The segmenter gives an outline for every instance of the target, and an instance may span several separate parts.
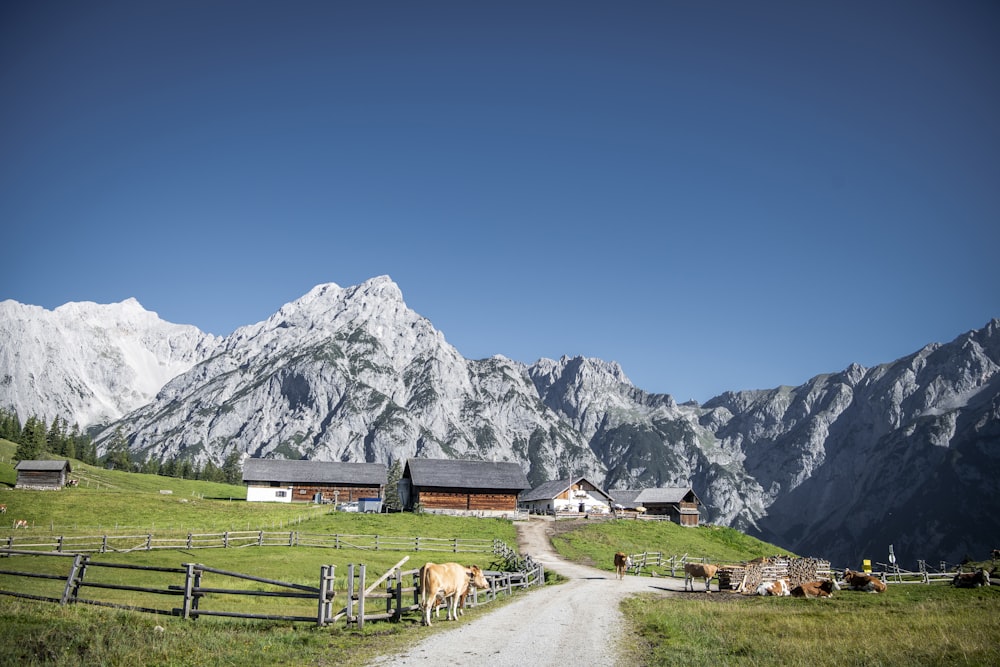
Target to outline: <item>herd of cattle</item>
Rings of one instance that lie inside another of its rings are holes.
[[[803,582],[793,587],[787,579],[782,578],[761,583],[756,590],[756,594],[763,596],[785,596],[809,598],[832,597],[834,591],[840,591],[842,582],[849,590],[882,593],[887,589],[886,583],[878,577],[847,569],[843,573],[840,583],[834,578]],[[684,589],[694,591],[694,580],[705,579],[705,592],[711,592],[710,581],[717,575],[719,566],[705,563],[685,563],[684,568],[685,576]],[[990,586],[990,573],[981,567],[974,572],[956,574],[952,581],[953,586],[963,588]],[[622,551],[615,554],[615,565],[620,579],[624,576],[624,570],[620,564],[631,560]]]

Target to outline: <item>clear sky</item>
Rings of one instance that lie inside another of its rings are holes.
[[[131,296],[164,319],[220,335],[264,319],[320,282],[349,286],[386,273],[399,285],[409,307],[430,320],[467,359],[501,354],[522,361],[582,355],[617,361],[641,389],[703,401],[723,391],[793,385],[856,362],[871,367],[982,326],[1000,314],[1000,8],[996,1],[791,1],[523,2],[157,1],[132,2],[6,0],[0,6],[0,298],[53,308],[70,301],[118,302]]]

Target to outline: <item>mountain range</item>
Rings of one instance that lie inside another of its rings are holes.
[[[427,320],[407,307],[397,284],[384,275],[355,286],[319,285],[264,320],[219,338],[191,326],[166,323],[131,299],[118,304],[70,303],[51,311],[7,300],[0,305],[0,403],[21,415],[58,416],[90,430],[101,448],[119,431],[127,437],[133,460],[184,458],[219,465],[233,451],[258,457],[387,463],[410,456],[518,461],[533,485],[580,474],[608,489],[690,485],[704,503],[702,520],[743,530],[801,555],[821,556],[845,567],[858,567],[862,558],[885,563],[890,543],[903,566],[984,558],[996,544],[1000,490],[1000,319],[943,344],[932,343],[901,359],[868,368],[857,365],[815,377],[800,386],[725,393],[706,402],[677,404],[670,395],[645,392],[633,385],[618,364],[588,357],[541,359],[530,366],[499,355],[479,360],[464,359]]]

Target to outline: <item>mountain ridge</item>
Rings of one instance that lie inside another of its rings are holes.
[[[637,389],[617,363],[582,357],[543,358],[529,365],[500,356],[465,360],[430,322],[407,307],[399,287],[386,275],[353,286],[320,284],[260,322],[242,327],[222,339],[140,314],[138,301],[99,311],[104,327],[77,323],[63,327],[106,353],[103,372],[86,375],[87,381],[108,380],[108,386],[82,386],[96,397],[136,380],[143,360],[164,375],[173,373],[151,397],[147,388],[133,389],[97,437],[100,446],[121,428],[135,459],[187,458],[219,464],[233,450],[258,456],[384,462],[415,456],[509,460],[520,462],[532,484],[582,473],[609,488],[692,485],[706,504],[703,519],[745,530],[800,553],[813,551],[857,565],[886,539],[902,548],[932,547],[952,559],[983,548],[999,526],[991,516],[979,528],[921,503],[920,488],[955,494],[955,507],[996,506],[1000,417],[1000,319],[959,336],[949,343],[932,343],[901,359],[866,368],[855,363],[840,371],[821,374],[798,386],[725,392],[701,405]],[[64,365],[79,375],[81,350],[53,333],[57,325],[36,323],[40,311],[0,304],[0,332],[25,350],[19,359],[0,355],[9,380],[0,383],[0,405],[42,399],[31,361],[54,370]],[[53,395],[75,383],[49,376]],[[64,395],[51,409],[74,404]],[[921,517],[919,525],[908,525],[905,516]],[[49,355],[29,352],[40,344]],[[32,322],[20,331],[11,322]],[[145,335],[136,319],[151,326]],[[19,385],[36,386],[34,395]]]

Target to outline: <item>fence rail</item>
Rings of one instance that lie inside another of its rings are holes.
[[[341,549],[463,553],[493,553],[494,540],[485,539],[438,538],[417,536],[395,536],[310,533],[298,531],[254,531],[228,531],[220,533],[193,533],[159,536],[151,532],[143,534],[123,535],[57,536],[49,538],[10,535],[0,543],[5,552],[23,551],[46,552],[97,553],[143,551],[163,549],[236,548],[251,546],[299,546]]]
[[[419,569],[400,570],[408,555],[373,583],[366,585],[366,565],[348,564],[347,605],[334,615],[333,610],[335,565],[322,565],[318,586],[279,581],[242,573],[222,570],[197,563],[186,563],[179,567],[163,567],[99,562],[88,553],[0,548],[0,556],[29,569],[0,569],[0,595],[64,604],[89,604],[192,619],[205,616],[316,622],[320,627],[341,619],[361,629],[367,621],[390,620],[399,621],[405,612],[420,610]],[[488,570],[485,574],[490,586],[488,590],[473,590],[469,604],[474,606],[495,600],[500,593],[512,594],[514,590],[544,584],[544,568],[527,557],[522,557],[501,540],[433,540],[429,538],[399,538],[407,540],[420,540],[422,551],[457,550],[460,543],[471,543],[495,555],[494,567],[516,567],[513,571],[500,569]],[[155,585],[102,581],[97,572],[113,568],[163,575],[166,580]],[[231,599],[238,596],[285,599],[285,607],[275,613],[249,613]],[[179,600],[179,605],[138,604],[134,598],[95,599],[82,593],[87,591],[132,592],[147,598]],[[72,559],[67,572],[38,571],[42,567],[35,558],[47,561]],[[301,612],[304,600],[315,600],[314,613]],[[238,537],[227,541],[227,546],[250,546],[253,542],[241,543]],[[346,548],[361,536],[347,536],[340,548]],[[49,580],[48,589],[41,592],[34,580]],[[206,609],[203,604],[213,600],[221,608]],[[292,600],[297,602],[297,613],[291,613]],[[211,576],[213,585],[206,585],[206,576]],[[267,543],[259,535],[257,545]],[[244,588],[228,582],[243,582]],[[147,540],[146,548],[151,549],[152,540]],[[398,549],[404,543],[394,543]]]

